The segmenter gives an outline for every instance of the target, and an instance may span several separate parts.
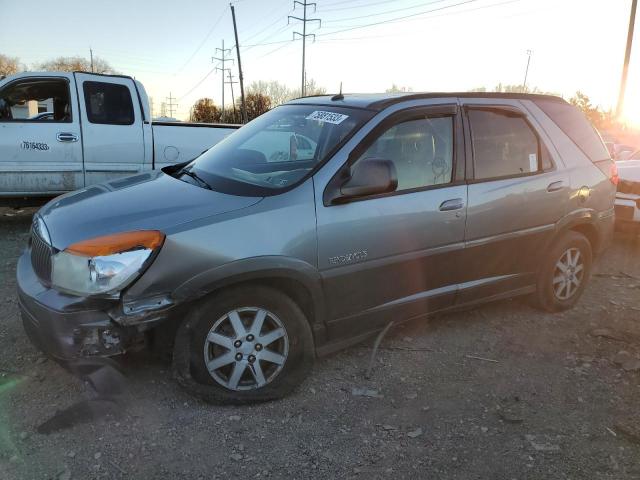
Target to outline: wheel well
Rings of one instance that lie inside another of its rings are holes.
[[[288,296],[300,307],[308,321],[314,336],[318,333],[314,328],[315,322],[317,317],[313,297],[308,288],[300,282],[293,279],[280,277],[265,277],[251,280],[243,280],[221,286],[208,293],[204,298],[217,294],[228,289],[232,289],[243,286],[254,285],[266,286],[278,290]],[[182,305],[179,309],[169,320],[146,332],[146,339],[149,347],[158,354],[166,354],[172,347],[177,329],[187,314],[192,301]]]
[[[316,320],[315,304],[311,293],[305,285],[300,282],[293,279],[282,277],[266,277],[262,278],[240,281],[226,285],[209,293],[210,296],[224,290],[250,285],[260,285],[272,288],[278,290],[288,296],[298,305],[305,315],[313,331],[313,327]]]
[[[599,240],[598,233],[596,229],[592,224],[584,224],[576,225],[570,228],[570,230],[581,234],[586,237],[591,245],[594,256],[598,250],[599,244]]]

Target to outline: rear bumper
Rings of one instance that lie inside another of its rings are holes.
[[[107,311],[117,305],[117,300],[91,300],[62,294],[41,284],[31,266],[30,256],[27,250],[19,259],[17,269],[18,298],[24,329],[32,343],[39,349],[48,355],[58,360],[67,360],[95,356],[110,356],[123,353],[139,340],[138,330],[131,327],[122,327],[112,320]]]

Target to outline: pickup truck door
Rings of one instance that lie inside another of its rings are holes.
[[[0,85],[0,196],[52,196],[84,186],[78,102],[75,92],[75,83],[71,74],[60,73],[46,76],[32,76],[25,74]]]
[[[81,108],[85,177],[87,185],[98,183],[140,172],[143,168],[145,149],[143,126],[144,119],[134,81],[128,78],[113,76],[98,76],[89,74],[77,73],[75,75],[78,86],[79,101]]]

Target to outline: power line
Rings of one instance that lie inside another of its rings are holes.
[[[330,12],[337,11],[346,10],[350,10],[362,8],[368,8],[379,5],[391,3],[397,3],[397,0],[384,0],[378,2],[363,4],[365,5],[360,5],[345,7],[341,7],[326,9],[323,8],[326,4],[321,5],[320,13]]]
[[[406,7],[375,13],[365,15],[361,15],[353,17],[342,18],[338,20],[327,21],[324,23],[334,23],[344,21],[355,20],[390,14],[422,7],[439,3],[441,3],[448,0],[437,0],[429,2],[423,3],[408,7]]]
[[[223,9],[220,15],[211,28],[207,33],[201,42],[184,64],[173,74],[176,75],[184,69],[191,61],[200,50],[211,35],[222,19],[224,15],[229,7],[228,6]]]
[[[317,36],[324,36],[331,35],[368,27],[391,23],[398,23],[412,19],[423,15],[456,7],[476,2],[480,0],[466,0],[461,2],[433,9],[402,16],[371,23],[367,24],[353,26],[342,29],[320,34]],[[518,2],[523,0],[511,0],[498,4],[486,5],[486,7],[490,7]]]
[[[452,12],[447,12],[422,18],[411,18],[396,22],[398,23],[417,20],[428,20],[452,15],[456,15],[486,9],[518,2],[523,0],[507,0],[503,2],[480,6],[463,10],[459,10]],[[320,43],[351,41],[384,38],[388,37],[405,35],[412,32],[397,32],[393,34],[385,34],[367,35],[356,37],[327,38],[316,41]],[[328,32],[321,34],[317,34],[320,36],[329,36],[343,31],[341,29],[340,31]],[[391,23],[396,23],[395,21]]]
[[[305,97],[306,84],[305,56],[306,50],[306,38],[311,35],[315,39],[315,34],[306,34],[306,24],[310,22],[319,22],[321,27],[321,20],[317,18],[313,18],[311,19],[307,18],[307,7],[312,6],[314,7],[314,13],[316,8],[316,3],[308,3],[307,0],[300,1],[298,0],[294,0],[294,11],[297,4],[303,7],[303,18],[289,15],[288,18],[288,23],[292,19],[302,22],[303,29],[302,33],[295,31],[293,33],[294,40],[298,34],[302,39],[302,72],[301,93],[301,97]]]
[[[190,94],[197,88],[213,73],[214,73],[219,65],[219,63],[218,63],[199,81],[189,90],[178,99],[180,101],[182,100]]]

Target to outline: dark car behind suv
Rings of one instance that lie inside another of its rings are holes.
[[[287,393],[308,375],[313,359],[368,337],[392,320],[397,322],[517,295],[527,295],[541,308],[554,312],[572,307],[585,289],[594,257],[608,244],[613,227],[616,172],[604,143],[580,111],[556,96],[448,93],[391,95],[342,95],[303,98],[280,106],[245,126],[192,162],[91,187],[57,198],[42,208],[34,218],[30,245],[18,263],[19,298],[27,333],[41,349],[64,362],[123,353],[142,337],[168,339],[178,380],[193,392],[211,401],[242,402],[271,399]]]

